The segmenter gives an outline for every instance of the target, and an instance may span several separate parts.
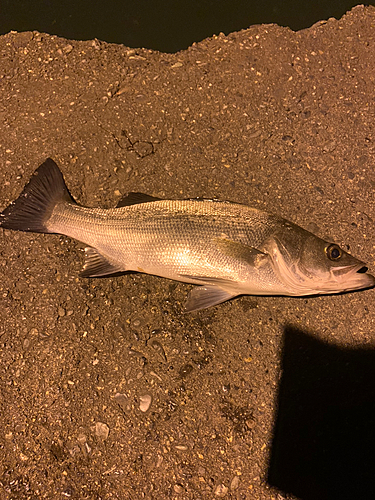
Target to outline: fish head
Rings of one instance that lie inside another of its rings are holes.
[[[272,258],[274,269],[278,277],[290,291],[291,295],[327,294],[367,288],[375,286],[375,278],[367,273],[368,269],[365,263],[357,259],[345,251],[337,244],[328,242],[297,226],[290,224],[285,231],[275,235],[268,244],[268,250]]]

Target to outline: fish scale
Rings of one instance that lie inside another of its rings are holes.
[[[56,206],[46,226],[50,232],[63,234],[84,242],[108,257],[110,261],[121,263],[123,269],[137,271],[140,267],[147,273],[152,268],[154,274],[163,274],[173,279],[185,274],[232,279],[239,279],[238,273],[234,274],[234,266],[240,267],[239,263],[221,251],[217,244],[217,239],[222,238],[247,245],[251,244],[257,246],[271,234],[280,218],[263,213],[249,207],[227,202],[223,203],[207,200],[162,200],[115,209],[91,209],[67,203]],[[161,273],[156,266],[164,266],[165,272]]]
[[[162,200],[138,193],[131,193],[120,201],[118,208],[108,209],[82,207],[75,203],[69,192],[59,169],[53,160],[47,159],[36,171],[20,196],[0,214],[0,227],[16,230],[63,234],[87,244],[82,277],[97,277],[123,271],[137,271],[199,285],[191,290],[186,306],[187,312],[215,305],[241,294],[298,296],[331,293],[367,288],[375,285],[375,278],[368,273],[364,263],[350,255],[335,244],[323,240],[300,227],[282,218],[248,206],[235,203],[201,199],[183,200]]]

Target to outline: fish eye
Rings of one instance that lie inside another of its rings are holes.
[[[342,257],[343,253],[342,249],[337,245],[336,244],[332,244],[327,247],[326,247],[325,251],[328,258],[332,261],[337,261]]]

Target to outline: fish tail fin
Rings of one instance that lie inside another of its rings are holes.
[[[39,166],[19,197],[6,208],[0,215],[0,227],[15,230],[45,233],[52,232],[47,229],[46,224],[51,215],[56,204],[60,202],[66,202],[75,203],[68,190],[65,183],[61,172],[56,163],[49,157],[44,163]]]

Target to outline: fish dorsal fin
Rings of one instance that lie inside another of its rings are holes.
[[[160,201],[162,199],[160,198],[154,197],[149,195],[137,192],[131,192],[121,198],[118,203],[116,207],[117,208],[138,204],[156,201]]]
[[[106,257],[101,254],[94,248],[90,247],[85,247],[85,262],[82,270],[80,274],[81,277],[95,277],[104,276],[124,271],[124,269],[119,265],[115,263],[111,263]]]

